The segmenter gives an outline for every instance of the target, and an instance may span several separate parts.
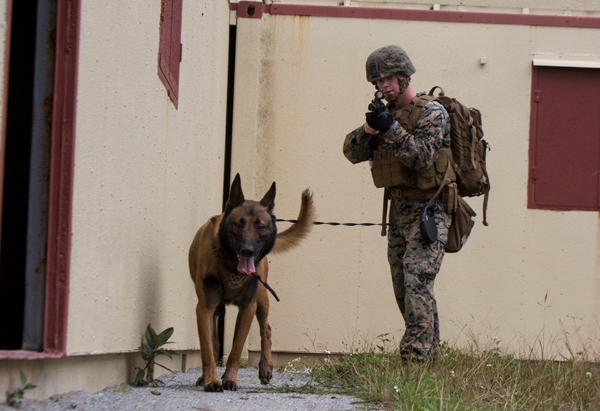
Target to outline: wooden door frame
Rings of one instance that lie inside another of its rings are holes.
[[[78,59],[80,27],[81,0],[57,0],[56,33],[56,52],[52,122],[51,129],[51,148],[47,256],[47,270],[46,275],[43,352],[20,351],[0,351],[0,359],[22,359],[59,358],[66,354],[71,237],[74,164]],[[8,85],[8,73],[10,49],[10,24],[13,0],[7,0],[7,44],[5,52],[5,63],[2,132],[2,156],[5,152],[6,126],[6,112]],[[2,157],[0,168],[0,181],[3,181],[3,169],[4,161]],[[2,188],[0,182],[0,206]]]

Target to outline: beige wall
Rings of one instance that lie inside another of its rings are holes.
[[[77,356],[65,357],[61,359],[29,360],[13,360],[1,362],[0,385],[3,389],[2,393],[21,386],[20,370],[26,375],[27,381],[37,386],[34,390],[26,391],[25,398],[44,399],[56,394],[72,391],[82,391],[95,392],[111,386],[115,386],[132,381],[135,377],[135,367],[144,367],[144,363],[139,353],[120,353],[116,354]],[[172,360],[164,356],[157,358],[157,362],[176,372],[189,369],[201,366],[201,359],[198,351],[178,351],[179,355],[173,356]],[[159,367],[155,367],[155,378],[167,372]],[[5,401],[5,397],[1,396],[0,403]]]
[[[131,380],[134,368],[142,358],[135,351],[148,322],[158,331],[174,326],[171,348],[181,352],[199,349],[194,312],[196,299],[187,265],[187,252],[196,230],[209,216],[219,213],[222,207],[229,28],[229,7],[225,1],[184,2],[182,29],[183,54],[180,73],[179,106],[176,110],[157,74],[160,3],[135,0],[126,3],[82,1],[78,77],[77,114],[67,340],[67,358],[34,361],[0,360],[0,392],[19,387],[19,369],[39,388],[26,393],[28,397],[38,398],[73,390],[100,390],[107,386]],[[187,358],[187,368],[200,366],[199,351],[189,351]],[[183,366],[179,355],[172,361],[164,359],[166,365],[178,370]],[[0,29],[5,27],[5,1],[0,1]],[[4,47],[4,30],[0,30],[0,46]]]
[[[82,5],[76,138],[72,239],[67,347],[67,357],[59,360],[3,361],[0,385],[5,391],[18,385],[18,369],[26,372],[30,381],[39,386],[27,395],[38,399],[69,390],[99,390],[109,385],[131,380],[133,369],[141,357],[134,353],[148,322],[158,331],[174,326],[171,348],[181,352],[199,347],[194,312],[196,300],[187,265],[187,251],[197,228],[210,216],[221,211],[224,159],[227,78],[214,73],[227,73],[228,56],[229,10],[224,2],[184,2],[182,28],[183,54],[180,73],[179,108],[175,108],[157,74],[159,3],[135,1],[124,7],[118,2],[100,3],[83,1]],[[188,354],[187,368],[200,365],[198,351]],[[181,357],[164,363],[181,370]]]
[[[364,79],[364,61],[369,52],[383,44],[398,43],[405,47],[418,69],[412,83],[418,91],[436,85],[483,112],[486,137],[493,147],[488,160],[492,183],[488,228],[478,225],[462,253],[447,256],[436,285],[443,339],[462,345],[471,333],[484,344],[496,336],[516,350],[535,344],[536,339],[557,341],[567,329],[574,345],[596,337],[600,267],[598,213],[527,210],[526,198],[531,61],[534,55],[600,61],[599,30],[517,26],[281,16],[266,15],[261,20],[238,19],[232,173],[240,172],[246,197],[261,198],[273,180],[277,182],[276,216],[287,219],[296,217],[303,188],[313,189],[320,221],[379,222],[382,192],[374,188],[366,165],[351,165],[342,155],[343,136],[360,125],[374,89]],[[96,390],[128,380],[139,356],[133,353],[148,322],[158,330],[174,326],[173,349],[181,352],[198,349],[194,312],[196,301],[187,267],[187,249],[198,226],[221,210],[229,12],[226,2],[184,2],[179,107],[176,111],[156,73],[159,3],[134,0],[127,3],[82,1],[67,356],[61,360],[1,361],[0,390],[16,387],[20,368],[40,387],[27,395],[38,398],[75,389]],[[384,240],[376,227],[316,226],[312,235],[298,250],[271,259],[270,283],[282,300],[272,301],[273,348],[283,359],[288,352],[346,351],[360,342],[373,342],[378,334],[391,333],[397,343],[404,329],[392,292]],[[596,2],[535,1],[527,4],[482,0],[462,3],[466,6],[521,7],[599,11]],[[235,309],[228,309],[226,351],[230,345]],[[250,351],[259,349],[256,325],[247,344]],[[197,352],[189,352],[188,367],[198,365]],[[481,199],[469,201],[479,213]],[[486,66],[479,66],[480,56],[486,55]],[[4,13],[5,0],[0,0],[0,13]]]
[[[211,215],[221,211],[224,158],[229,14],[227,4],[220,2],[184,2],[182,30],[183,51],[180,76],[179,106],[176,110],[157,74],[159,2],[130,1],[126,8],[119,2],[84,2],[82,7],[73,216],[73,227],[67,349],[67,355],[126,352],[136,349],[147,322],[158,331],[171,326],[175,328],[173,349],[198,348],[194,313],[196,300],[187,266],[187,251],[196,230]]]
[[[357,222],[380,222],[382,191],[374,188],[367,165],[351,165],[341,153],[344,136],[364,122],[364,114],[375,89],[365,80],[364,61],[372,49],[395,42],[406,48],[417,70],[412,83],[414,89],[424,91],[441,84],[447,93],[481,110],[486,137],[492,148],[487,160],[492,183],[489,207],[489,227],[477,225],[466,248],[458,254],[447,256],[435,286],[441,317],[442,339],[464,346],[474,335],[478,344],[495,344],[494,336],[517,352],[534,346],[539,338],[554,353],[564,347],[564,330],[569,332],[571,345],[590,344],[598,334],[600,234],[597,212],[561,212],[526,209],[532,56],[563,54],[562,58],[600,60],[600,30],[498,25],[263,15],[263,19],[237,19],[238,51],[237,70],[234,116],[233,172],[240,172],[247,191],[261,197],[273,180],[277,182],[276,216],[287,220],[297,215],[301,189],[312,187],[320,221]],[[386,256],[386,241],[376,227],[348,227],[316,226],[310,238],[298,249],[284,256],[273,256],[269,282],[282,300],[271,304],[274,351],[347,351],[349,346],[375,341],[378,334],[391,333],[397,344],[405,328],[394,299]],[[259,350],[258,331],[253,329],[248,350]],[[468,200],[481,217],[481,198]],[[480,56],[486,56],[486,65],[480,66]]]

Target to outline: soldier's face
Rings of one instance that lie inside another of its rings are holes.
[[[376,84],[378,89],[384,92],[385,98],[388,102],[396,100],[404,91],[403,89],[401,94],[401,86],[398,78],[396,74],[392,74],[387,76],[382,79],[378,80]]]

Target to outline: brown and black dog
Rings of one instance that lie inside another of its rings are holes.
[[[271,328],[268,322],[269,300],[267,290],[257,279],[257,275],[266,284],[268,275],[268,262],[265,256],[270,252],[283,252],[297,245],[302,238],[306,236],[312,227],[315,215],[312,195],[308,189],[303,191],[298,221],[281,233],[277,233],[276,219],[273,213],[275,194],[275,181],[260,202],[245,200],[241,187],[240,177],[238,173],[232,184],[229,198],[223,214],[211,217],[197,232],[189,250],[189,266],[198,299],[196,313],[203,368],[203,374],[196,385],[204,384],[204,391],[237,390],[237,374],[241,355],[254,315],[259,322],[261,342],[261,358],[259,364],[259,379],[266,385],[272,377],[271,344]],[[239,310],[235,326],[233,343],[221,384],[216,376],[216,359],[218,351],[218,344],[213,316],[216,307],[223,303],[237,305]]]

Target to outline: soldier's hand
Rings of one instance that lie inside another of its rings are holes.
[[[380,100],[374,99],[372,103],[369,106],[370,111],[366,113],[366,121],[369,126],[374,129],[380,132],[384,133],[388,131],[394,123],[395,121],[385,104]]]
[[[371,135],[375,135],[379,133],[379,131],[371,127],[366,123],[365,122],[364,129],[366,133]]]

